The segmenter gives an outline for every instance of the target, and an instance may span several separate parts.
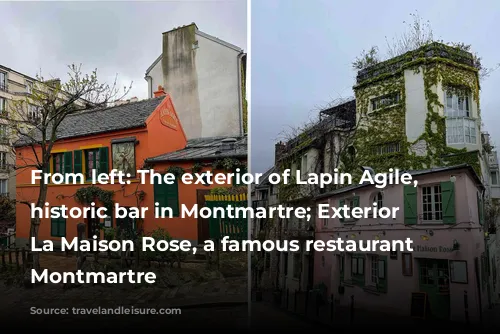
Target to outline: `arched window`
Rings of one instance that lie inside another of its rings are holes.
[[[373,199],[373,203],[376,203],[378,208],[384,207],[383,206],[383,195],[380,191],[375,194]]]

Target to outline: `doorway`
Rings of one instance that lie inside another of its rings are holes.
[[[419,283],[420,291],[427,293],[429,305],[429,316],[437,319],[448,320],[450,317],[450,298],[449,267],[448,260],[432,259],[419,259]]]
[[[99,239],[100,237],[100,232],[99,227],[100,223],[100,219],[96,217],[92,218],[88,218],[87,220],[88,234],[88,238],[91,239],[95,234]]]
[[[209,219],[207,218],[203,218],[199,216],[197,221],[198,237],[198,244],[199,244],[203,245],[205,241],[210,239]],[[207,206],[206,205],[205,195],[206,195],[210,194],[210,190],[206,189],[198,189],[197,192],[197,204],[199,208]]]

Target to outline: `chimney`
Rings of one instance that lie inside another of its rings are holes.
[[[137,97],[133,97],[129,100],[132,104],[134,102],[138,102],[138,98]]]
[[[221,150],[223,151],[227,151],[234,150],[236,147],[235,143],[236,145],[237,139],[235,138],[226,138],[221,141]]]
[[[166,94],[163,87],[160,84],[158,87],[158,90],[154,92],[154,97],[157,98],[155,97],[165,96]]]
[[[56,89],[57,88],[61,85],[61,80],[58,78],[54,78],[56,79],[51,79],[44,82],[47,85],[51,87]]]

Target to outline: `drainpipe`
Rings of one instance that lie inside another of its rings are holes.
[[[152,98],[153,96],[152,78],[152,77],[148,75],[146,75],[144,79],[148,82],[148,86],[149,90],[148,94],[148,98]]]
[[[237,63],[238,83],[238,90],[239,114],[239,124],[240,130],[239,128],[240,135],[243,135],[243,103],[242,89],[246,89],[246,87],[243,87],[242,68],[243,64],[242,63],[242,59],[245,54],[242,50],[238,55],[237,58],[238,59]],[[247,123],[248,121],[248,112],[247,114]]]
[[[488,270],[488,276],[486,281],[487,283],[487,292],[488,308],[491,309],[493,305],[492,304],[491,296],[490,275],[491,270],[490,265],[489,252],[488,241],[487,232],[489,236],[489,222],[485,222],[485,230],[483,235],[484,237],[485,247],[486,267]],[[486,190],[484,188],[482,192],[483,214],[483,220],[484,218],[484,212],[485,194]]]

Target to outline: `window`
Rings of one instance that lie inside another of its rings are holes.
[[[30,94],[33,92],[33,82],[29,81],[26,81],[26,91],[29,95]]]
[[[100,158],[99,149],[93,149],[91,150],[86,150],[85,153],[85,171],[86,177],[87,179],[91,179],[92,175],[92,170],[99,170],[100,168]],[[102,171],[104,172],[102,173],[106,172],[108,171]]]
[[[53,154],[53,172],[56,173],[64,173],[64,155],[63,153]]]
[[[30,104],[28,108],[28,121],[33,122],[39,122],[41,118],[41,108],[38,106],[31,104]]]
[[[8,180],[6,179],[0,179],[0,196],[7,196],[8,194]]]
[[[7,169],[7,153],[5,152],[0,152],[0,170],[4,170]]]
[[[393,142],[391,143],[383,144],[374,146],[373,148],[373,152],[371,152],[375,155],[380,155],[392,153],[400,152],[401,148],[401,146],[399,142]]]
[[[51,218],[51,236],[54,237],[65,237],[66,235],[66,219],[64,218]]]
[[[306,176],[308,172],[308,165],[307,154],[302,157],[301,166],[301,174],[302,176]]]
[[[339,202],[339,207],[342,207],[347,206],[348,210],[349,211],[356,207],[359,207],[359,196],[355,196],[350,198],[341,200]],[[340,220],[340,222],[352,222],[356,220],[352,218],[343,218],[341,215]]]
[[[328,226],[328,218],[323,218],[322,220],[322,224],[323,228],[327,228]]]
[[[441,185],[435,185],[429,186],[422,187],[423,218],[424,221],[439,221],[443,219]]]
[[[382,192],[377,192],[375,196],[374,197],[374,201],[373,199],[374,204],[376,203],[378,208],[382,208],[383,206],[383,196]]]
[[[498,172],[496,171],[492,171],[491,174],[491,184],[494,185],[499,185],[498,174]]]
[[[179,200],[178,187],[178,183],[177,179],[171,184],[154,184],[154,199],[155,203],[158,203],[160,208],[171,208],[173,217],[179,217]]]
[[[302,268],[302,255],[299,253],[293,255],[293,278],[298,279],[299,279],[301,274]]]
[[[465,143],[470,144],[476,144],[477,140],[476,121],[471,119],[463,118],[447,118],[446,121],[447,144],[461,144]]]
[[[4,98],[0,97],[0,114],[4,116],[8,115],[7,114],[7,100]]]
[[[351,258],[351,277],[354,284],[363,285],[364,285],[365,275],[364,269],[365,265],[365,260],[363,255],[353,255]]]
[[[413,274],[413,265],[412,254],[410,253],[403,253],[402,256],[402,266],[403,276],[412,276]]]
[[[445,113],[446,117],[471,117],[470,108],[470,104],[469,93],[466,91],[457,91],[456,92],[448,91],[445,92]]]
[[[0,141],[6,141],[8,138],[8,134],[7,125],[4,124],[0,124]]]
[[[0,90],[7,91],[7,73],[3,72],[0,72]]]
[[[400,100],[400,94],[398,93],[391,93],[393,94],[384,95],[384,96],[373,99],[372,100],[372,111],[373,111],[397,104]]]
[[[129,175],[131,175],[126,177],[135,177],[136,172],[135,155],[135,139],[127,142],[120,142],[112,144],[112,167],[117,170]]]

